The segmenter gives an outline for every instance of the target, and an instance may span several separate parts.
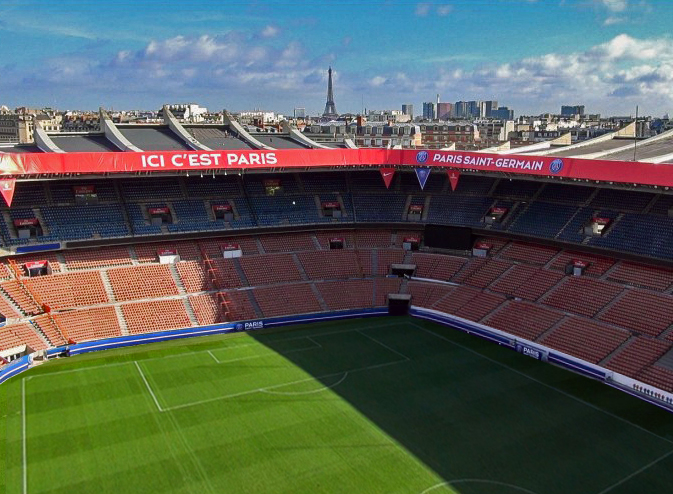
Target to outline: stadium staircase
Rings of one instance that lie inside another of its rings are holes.
[[[100,272],[102,281],[105,288],[106,293],[108,297],[111,302],[115,302],[116,300],[114,290],[109,277],[107,270],[101,270]]]
[[[322,310],[328,312],[329,308],[327,304],[322,295],[315,284],[316,283],[311,283],[310,286],[312,291],[319,303]]]
[[[129,330],[120,304],[115,304],[114,307],[115,313],[120,329],[121,334],[125,336],[130,335]]]
[[[199,322],[197,317],[194,311],[192,306],[189,301],[187,297],[182,298],[182,299],[185,309],[186,312],[193,327],[194,326],[198,326]]]

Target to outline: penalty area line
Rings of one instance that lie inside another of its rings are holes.
[[[256,393],[262,393],[279,388],[295,384],[298,384],[314,380],[318,380],[338,376],[345,374],[349,374],[381,368],[409,361],[405,359],[370,366],[332,373],[314,377],[310,377],[294,381],[282,383],[275,385],[251,389],[235,393],[178,405],[161,409],[160,411],[165,412],[187,408],[204,404],[250,395]]]
[[[159,412],[163,412],[165,410],[161,406],[147,379],[145,375],[137,361],[133,361],[142,379],[154,402],[157,407]]]
[[[321,388],[314,390],[299,392],[291,392],[275,391],[273,390],[279,388],[283,386],[275,386],[267,388],[260,388],[259,391],[264,393],[278,395],[285,395],[289,396],[313,394],[325,391],[335,387],[342,383],[348,376],[348,371],[343,373],[343,377],[336,382],[332,384],[328,385],[323,385]],[[282,385],[287,387],[289,385]]]
[[[673,452],[673,451],[669,451],[669,452],[663,455],[644,466],[610,486],[603,490],[597,494],[606,494],[614,489],[630,480],[653,466],[670,456]]]

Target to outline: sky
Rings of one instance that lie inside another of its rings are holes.
[[[50,107],[61,109],[157,109],[164,103],[196,102],[212,111],[226,109],[234,112],[258,109],[291,114],[294,107],[304,107],[310,115],[322,113],[326,99],[327,67],[334,68],[334,89],[337,112],[358,112],[366,109],[400,109],[403,103],[413,103],[417,115],[424,101],[473,100],[494,100],[515,110],[517,116],[559,111],[562,104],[585,104],[587,112],[608,115],[633,115],[637,104],[641,115],[661,116],[673,111],[673,2],[666,0],[449,0],[445,1],[363,0],[225,0],[97,0],[0,0],[0,105]]]

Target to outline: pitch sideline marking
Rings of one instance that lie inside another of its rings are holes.
[[[496,485],[508,487],[521,492],[528,494],[538,494],[533,491],[520,487],[516,485],[497,481],[482,479],[456,479],[458,480],[447,481],[437,484],[421,492],[421,494],[427,494],[439,488],[444,486],[453,487],[453,484],[464,483],[483,483]]]
[[[323,348],[323,346],[312,338],[311,336],[306,336],[305,338],[310,341],[315,345],[320,348]]]
[[[358,333],[376,343],[389,351],[390,351],[402,357],[406,360],[411,360],[409,357],[395,350],[389,346],[371,336],[368,335],[364,333],[360,330],[357,330]]]
[[[353,374],[353,373],[376,369],[400,363],[407,362],[407,360],[397,360],[395,361],[359,368],[318,376],[306,378],[300,380],[283,383],[276,385],[253,389],[227,395],[220,396],[194,402],[177,405],[165,408],[161,411],[166,412],[214,402],[232,398],[235,398],[278,388],[294,384],[298,384],[313,380],[318,380],[330,377],[341,375],[345,373]]]
[[[550,384],[546,383],[531,376],[508,365],[481,354],[478,352],[459,343],[453,341],[433,331],[412,322],[411,324],[419,329],[447,342],[455,346],[459,347],[484,359],[496,364],[543,386],[553,390],[564,396],[587,406],[593,409],[603,413],[640,430],[641,431],[667,442],[673,445],[673,440],[667,438],[658,434],[615,414],[562,390]]]
[[[315,390],[299,392],[291,392],[273,391],[269,389],[264,388],[260,388],[259,391],[264,393],[278,395],[286,395],[290,396],[314,394],[328,390],[337,386],[342,383],[346,379],[348,375],[348,371],[343,373],[343,377],[338,381],[330,385],[324,385],[320,388]]]
[[[309,336],[298,336],[290,338],[280,338],[270,343],[292,341],[330,335],[354,332],[377,328],[397,325],[399,323],[388,322],[384,324],[372,325],[362,329],[353,329],[330,331]],[[124,362],[114,362],[98,365],[72,369],[67,369],[60,371],[53,371],[24,377],[27,379],[79,372],[93,369],[122,366],[132,362],[127,360]],[[196,351],[142,359],[142,361],[150,361],[167,359],[207,353],[210,350],[200,350]],[[265,344],[260,341],[254,343],[239,345],[218,347],[211,350],[223,350],[234,349],[249,346],[255,346],[259,344]],[[243,335],[245,333],[229,333],[223,341],[232,341],[238,338],[231,336],[237,334]]]
[[[147,389],[149,392],[153,400],[159,411],[159,412],[163,412],[164,410],[161,406],[147,379],[140,366],[137,361],[134,361],[134,363],[139,372],[141,377],[145,384]]]
[[[207,353],[214,359],[217,364],[219,364],[221,363],[217,357],[211,352],[213,351],[208,350]]]
[[[25,385],[26,379],[22,377],[22,452],[23,470],[22,474],[23,478],[23,494],[27,494],[28,485],[27,484],[27,444],[26,415],[26,396]]]
[[[666,458],[673,454],[673,451],[669,451],[669,452],[656,459],[615,483],[614,484],[599,492],[598,494],[605,494],[611,491],[615,488],[619,486],[628,481],[634,477],[645,471]]]

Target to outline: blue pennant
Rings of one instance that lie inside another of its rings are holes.
[[[425,167],[423,168],[415,168],[415,171],[421,187],[423,190],[426,183],[430,173],[431,169],[430,167]]]

